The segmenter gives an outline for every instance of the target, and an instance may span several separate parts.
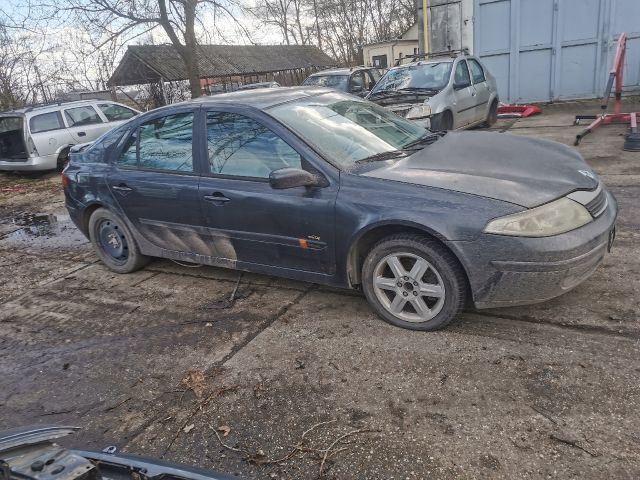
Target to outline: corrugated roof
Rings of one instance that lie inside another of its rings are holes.
[[[307,45],[199,45],[197,50],[201,78],[267,73],[313,67],[326,67],[336,65],[335,61],[315,46]],[[154,82],[161,78],[167,81],[186,80],[187,76],[185,64],[172,45],[141,45],[129,47],[109,81],[112,85],[130,85]]]

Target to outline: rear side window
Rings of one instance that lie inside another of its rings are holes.
[[[272,171],[287,167],[301,168],[301,156],[281,138],[263,125],[252,119],[235,113],[209,112],[207,116],[207,133],[208,153],[210,170],[211,174],[267,179]]]
[[[29,124],[31,133],[45,132],[64,128],[61,117],[59,112],[51,112],[34,116],[30,119]]]
[[[144,169],[161,170],[180,172],[193,172],[193,123],[194,113],[188,112],[159,118],[143,124],[129,137],[118,160],[118,164],[124,166]]]
[[[116,121],[120,121],[129,119],[136,115],[136,112],[126,107],[115,104],[99,104],[98,106],[100,109],[110,122]]]
[[[69,127],[83,126],[88,125],[102,123],[102,120],[94,108],[89,106],[72,108],[65,110],[65,116]]]
[[[481,65],[475,60],[469,59],[468,63],[470,68],[474,84],[481,83],[485,81],[485,77],[483,69]]]

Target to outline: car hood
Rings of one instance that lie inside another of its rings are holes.
[[[375,168],[361,174],[372,177],[463,192],[504,201],[530,208],[549,202],[576,190],[591,190],[597,187],[598,181],[595,175],[577,152],[571,148],[557,142],[497,133],[481,132],[449,132],[439,140],[410,156],[394,161],[370,164]]]

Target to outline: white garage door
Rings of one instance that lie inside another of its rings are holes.
[[[628,38],[625,84],[629,89],[640,87],[640,0],[475,0],[474,29],[474,53],[481,57],[497,80],[501,100],[512,102],[545,101],[561,99],[599,97],[602,93],[615,51],[615,43],[621,31],[626,31]]]

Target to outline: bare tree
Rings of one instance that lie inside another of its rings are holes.
[[[77,25],[84,25],[91,32],[103,39],[96,47],[96,51],[118,38],[123,43],[157,28],[161,29],[174,47],[185,65],[192,98],[201,96],[196,26],[201,24],[200,16],[208,10],[213,19],[226,19],[239,24],[234,14],[235,0],[67,0],[63,2],[47,3],[51,0],[45,0],[37,5],[38,9],[50,18],[71,20]],[[216,25],[208,25],[208,28],[216,28]]]

